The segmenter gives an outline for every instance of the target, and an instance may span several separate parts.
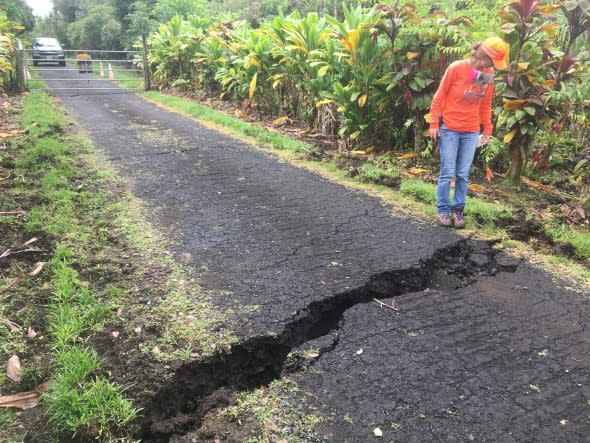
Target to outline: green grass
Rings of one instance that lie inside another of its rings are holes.
[[[0,443],[16,443],[8,434],[11,429],[14,425],[15,412],[13,410],[4,408],[0,408]]]
[[[94,226],[88,225],[85,212],[80,212],[81,208],[88,212],[97,211],[105,204],[105,193],[80,191],[72,181],[79,173],[74,160],[88,151],[89,145],[65,134],[65,127],[70,123],[65,114],[46,94],[32,93],[26,97],[21,120],[23,126],[28,128],[28,136],[20,141],[20,155],[15,161],[16,174],[21,178],[14,192],[24,192],[33,197],[38,204],[29,211],[24,226],[29,230],[44,234],[59,240],[47,267],[52,272],[49,284],[50,294],[47,304],[47,329],[53,364],[51,369],[52,387],[43,399],[49,421],[53,430],[74,433],[84,438],[107,441],[116,437],[121,429],[137,416],[138,410],[124,397],[122,388],[100,374],[100,362],[95,351],[84,345],[85,339],[95,331],[103,329],[106,321],[112,318],[112,308],[108,303],[99,301],[98,293],[87,282],[83,281],[75,267],[79,267],[80,253],[96,240],[93,234]],[[20,346],[18,340],[8,337],[0,328],[0,337],[10,339],[11,347]]]
[[[513,210],[510,205],[498,202],[490,202],[474,198],[468,198],[466,203],[465,212],[468,217],[477,216],[485,226],[494,227],[494,222],[500,219],[514,219]]]
[[[590,233],[582,232],[564,224],[554,227],[550,227],[547,229],[547,233],[553,241],[572,246],[577,257],[586,259],[590,259]]]
[[[201,354],[210,355],[228,348],[239,341],[233,331],[227,327],[229,319],[237,314],[233,309],[229,308],[222,312],[215,309],[210,301],[211,295],[202,290],[196,281],[183,282],[184,272],[180,269],[175,269],[169,281],[168,294],[166,302],[155,308],[155,313],[162,318],[170,318],[174,319],[163,334],[156,349],[148,350],[161,360],[167,360],[186,359],[187,352],[183,345],[190,349],[197,345]],[[242,307],[240,312],[244,312],[246,308]],[[215,334],[211,331],[220,331]]]
[[[436,205],[436,185],[424,182],[420,180],[404,180],[400,186],[400,191],[404,194],[409,195],[415,198],[420,201],[428,204],[432,206]]]
[[[175,97],[163,95],[157,92],[151,91],[144,93],[146,97],[156,102],[179,111],[185,114],[220,125],[252,138],[259,143],[280,150],[286,150],[297,153],[304,152],[309,152],[315,150],[314,146],[274,132],[260,125],[248,123],[219,111],[214,110],[206,106]]]
[[[358,176],[357,174],[356,179],[363,182],[374,183],[379,183],[385,180],[390,179],[396,179],[400,177],[400,171],[392,167],[383,168],[368,162],[361,166]]]
[[[499,219],[512,218],[514,213],[509,205],[500,203],[492,203],[475,198],[468,198],[466,204],[465,209],[466,221],[468,226],[478,225],[479,222],[488,229],[494,229],[494,221]],[[401,192],[429,205],[431,209],[430,213],[433,215],[436,209],[436,185],[424,182],[420,180],[404,180],[399,187]]]
[[[103,377],[94,375],[101,365],[96,353],[92,349],[75,347],[59,352],[56,358],[56,366],[54,383],[49,392],[43,399],[47,407],[48,420],[58,431],[75,432],[82,435],[96,436],[100,438],[113,438],[112,430],[123,427],[136,417],[138,412],[129,401],[123,398],[121,388]]]
[[[271,382],[268,386],[251,391],[239,392],[237,399],[237,405],[228,408],[220,413],[229,419],[236,421],[253,416],[260,425],[261,435],[251,437],[246,441],[277,441],[282,440],[289,441],[315,441],[315,429],[325,418],[316,413],[303,411],[308,394],[301,393],[296,383],[288,379],[285,378]],[[297,436],[295,440],[291,434],[293,428],[297,429]],[[299,399],[293,401],[298,395]]]

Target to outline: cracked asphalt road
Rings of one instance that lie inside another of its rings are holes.
[[[346,312],[340,326],[338,342],[333,350],[320,358],[307,371],[289,375],[302,389],[296,398],[305,399],[309,408],[330,419],[319,426],[325,441],[352,442],[381,441],[419,442],[428,441],[526,442],[590,442],[590,394],[589,377],[590,335],[588,330],[589,306],[577,294],[557,289],[546,275],[522,263],[516,272],[481,278],[477,283],[457,290],[432,290],[404,295],[384,302],[396,304],[398,312],[380,308],[376,303],[357,305]],[[377,427],[383,431],[383,438],[375,438],[372,431]]]
[[[96,147],[102,150],[128,181],[133,193],[146,203],[150,219],[176,241],[175,252],[178,259],[194,265],[204,288],[230,295],[219,298],[220,309],[240,310],[236,331],[244,339],[282,331],[283,325],[309,304],[362,285],[372,277],[386,271],[416,266],[433,255],[434,251],[454,244],[459,239],[451,231],[439,229],[428,223],[392,216],[377,199],[333,183],[318,175],[283,163],[245,143],[205,127],[192,120],[153,105],[132,94],[93,94],[76,92],[76,94],[61,94],[60,99],[73,117],[90,135]]]
[[[426,222],[395,216],[376,199],[281,162],[247,144],[158,107],[131,94],[63,94],[59,97],[68,111],[127,179],[132,192],[144,202],[151,222],[174,239],[177,258],[193,265],[205,288],[225,294],[216,301],[221,309],[241,309],[234,327],[243,340],[278,333],[312,303],[330,299],[387,272],[415,268],[458,241],[456,234]],[[319,357],[307,371],[289,375],[307,392],[316,396],[311,405],[327,417],[320,430],[325,441],[590,441],[590,335],[588,329],[588,299],[559,287],[546,275],[522,263],[515,273],[502,272],[459,290],[452,286],[398,296],[399,313],[367,304],[356,305],[344,313],[334,350]],[[373,428],[382,428],[384,438],[373,437]]]

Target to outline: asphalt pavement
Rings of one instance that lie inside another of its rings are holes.
[[[274,360],[274,377],[289,376],[301,386],[300,394],[292,394],[324,417],[316,438],[327,441],[590,441],[590,343],[588,298],[567,289],[527,263],[514,261],[492,244],[461,239],[454,231],[434,225],[431,221],[411,218],[383,205],[380,200],[279,160],[251,145],[159,107],[128,91],[60,90],[54,92],[77,123],[90,135],[95,146],[111,160],[135,196],[144,202],[147,218],[174,241],[175,258],[193,267],[204,288],[224,295],[215,300],[220,310],[240,313],[228,325],[246,345],[241,359],[255,358],[256,352]],[[310,361],[291,362],[288,356],[318,340],[329,343]],[[169,420],[196,392],[175,398],[173,406],[153,412],[154,420]],[[50,79],[66,75],[81,77],[80,84],[93,85],[87,74],[52,71],[43,74],[51,87],[64,84]],[[156,402],[164,402],[181,389],[173,379]],[[153,441],[166,441],[172,433],[189,433],[192,429],[174,430]],[[219,386],[228,385],[228,380],[220,377]]]

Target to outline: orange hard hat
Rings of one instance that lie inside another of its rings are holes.
[[[499,69],[506,69],[509,59],[510,45],[498,37],[490,37],[481,42],[480,47],[485,54],[491,58],[493,62],[495,67]]]

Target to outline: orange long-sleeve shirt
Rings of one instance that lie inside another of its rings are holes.
[[[491,105],[493,93],[493,82],[482,88],[475,85],[472,76],[473,69],[467,60],[460,60],[452,63],[447,69],[433,98],[430,111],[432,118],[431,128],[438,128],[441,115],[446,127],[456,132],[479,132],[482,125],[484,134],[491,135],[493,127],[491,120]],[[483,72],[487,73],[493,73],[493,69],[489,68]]]

